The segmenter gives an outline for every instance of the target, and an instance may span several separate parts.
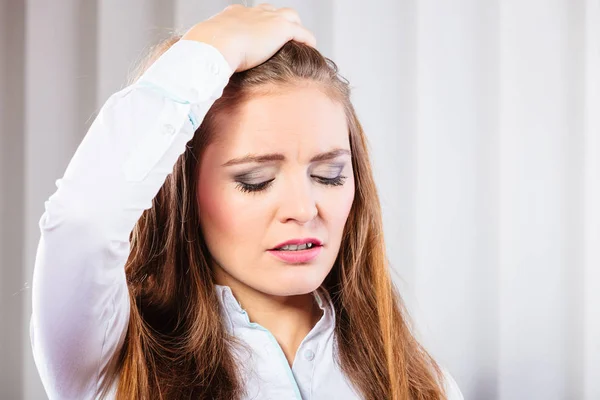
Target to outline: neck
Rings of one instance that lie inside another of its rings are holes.
[[[279,296],[267,294],[254,289],[232,278],[227,279],[222,276],[216,280],[218,284],[230,287],[235,297],[247,313],[250,321],[258,324],[270,331],[281,347],[287,359],[290,366],[292,365],[298,348],[302,341],[322,316],[322,311],[317,304],[313,294],[311,293],[289,296]]]

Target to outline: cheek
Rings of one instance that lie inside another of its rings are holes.
[[[237,253],[250,246],[257,249],[256,242],[260,228],[260,223],[264,218],[259,209],[252,208],[252,203],[246,194],[238,191],[232,184],[220,181],[206,173],[205,177],[201,174],[199,179],[197,195],[199,210],[200,223],[207,245],[216,258],[229,258],[232,254],[231,249],[235,249]]]
[[[211,174],[201,172],[199,178],[197,195],[199,210],[200,224],[207,243],[210,249],[216,244],[228,242],[227,236],[235,236],[234,231],[236,227],[236,215],[226,210],[231,210],[230,199],[226,192],[224,187],[217,182]]]
[[[354,180],[348,180],[340,190],[329,190],[322,199],[322,203],[321,212],[331,234],[340,240],[345,224],[353,203],[354,195]]]
[[[236,223],[236,214],[228,210],[232,210],[230,196],[228,196],[224,188],[211,178],[201,174],[199,182],[197,195],[199,208],[200,222],[203,231],[207,242],[223,243],[224,236],[234,235],[234,231],[236,227],[241,225]],[[216,240],[209,240],[216,237]]]

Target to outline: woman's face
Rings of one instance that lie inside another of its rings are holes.
[[[354,182],[347,125],[343,107],[312,85],[261,96],[257,96],[246,102],[234,113],[221,118],[214,136],[202,155],[197,195],[200,213],[200,224],[215,265],[218,283],[233,286],[243,286],[269,295],[286,296],[309,293],[321,284],[331,269],[338,253],[344,227],[354,198]],[[301,247],[297,251],[292,247],[276,249],[289,240]]]

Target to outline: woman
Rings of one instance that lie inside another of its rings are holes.
[[[251,8],[233,6],[190,29],[182,38],[169,39],[151,55],[132,84],[110,97],[91,127],[45,206],[34,276],[31,336],[36,364],[50,398],[202,399],[422,399],[463,398],[451,377],[440,368],[411,334],[401,300],[392,285],[384,252],[380,210],[365,143],[365,137],[349,99],[349,85],[337,75],[336,66],[314,50],[315,38],[302,25],[295,10],[262,5]]]

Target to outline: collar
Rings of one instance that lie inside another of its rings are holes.
[[[215,288],[221,307],[221,311],[231,333],[235,335],[235,330],[243,327],[260,328],[260,325],[250,322],[247,312],[242,307],[233,294],[229,286],[214,284]],[[322,316],[317,323],[309,333],[307,339],[313,336],[326,331],[333,330],[335,321],[335,313],[331,299],[326,289],[322,285],[312,293],[319,307],[323,312]]]

